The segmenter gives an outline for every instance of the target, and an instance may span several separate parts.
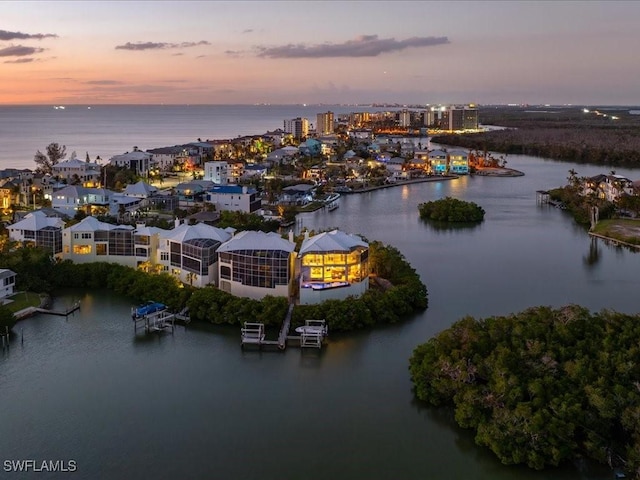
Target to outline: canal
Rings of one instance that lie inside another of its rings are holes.
[[[508,166],[525,172],[524,178],[465,177],[451,181],[416,184],[341,197],[339,209],[301,215],[302,225],[311,229],[339,228],[396,246],[418,271],[429,290],[429,310],[399,325],[347,335],[331,335],[329,345],[319,353],[289,349],[284,353],[241,351],[239,329],[191,325],[166,335],[135,335],[129,314],[132,301],[105,291],[63,291],[53,307],[63,308],[80,298],[83,309],[69,318],[40,315],[18,323],[13,345],[0,356],[0,449],[2,460],[74,460],[78,467],[72,478],[99,478],[342,479],[437,479],[466,478],[494,480],[611,478],[610,471],[590,465],[569,465],[549,473],[501,465],[488,450],[474,446],[473,435],[456,427],[448,411],[427,408],[413,400],[407,362],[414,348],[465,315],[479,317],[508,314],[531,306],[581,304],[595,311],[606,308],[632,313],[638,312],[640,254],[591,240],[566,212],[536,204],[536,191],[563,185],[571,167],[583,176],[609,172],[604,168],[556,162],[524,156],[508,156]],[[418,219],[418,203],[450,196],[479,203],[486,211],[485,221],[477,227],[458,229],[436,229]],[[617,169],[617,173],[638,179],[635,171]],[[39,478],[61,478],[60,474],[33,473]],[[6,478],[27,478],[31,475],[6,473]]]

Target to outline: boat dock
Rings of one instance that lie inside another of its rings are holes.
[[[138,328],[144,328],[145,333],[160,332],[169,331],[174,332],[176,315],[171,313],[165,309],[137,317],[132,315],[134,326],[134,332],[137,332]]]
[[[277,340],[266,340],[265,327],[264,323],[250,322],[245,322],[241,330],[241,349],[248,345],[255,345],[260,349],[264,346],[276,346],[278,350],[283,351],[289,346],[298,346],[302,348],[322,348],[324,341],[328,334],[328,330],[325,320],[306,320],[305,325],[297,328],[296,331],[299,335],[289,335],[294,304],[291,303],[279,332]]]
[[[34,310],[35,312],[66,317],[80,309],[80,301],[75,302],[75,303],[65,310],[53,310],[44,308],[36,307]]]

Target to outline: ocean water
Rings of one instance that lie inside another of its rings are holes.
[[[317,113],[332,111],[336,116],[343,113],[381,110],[376,108],[336,105],[143,105],[88,106],[74,105],[59,109],[47,106],[0,106],[0,168],[35,168],[33,158],[37,150],[44,151],[48,144],[56,142],[67,147],[67,159],[74,150],[82,160],[88,153],[93,161],[97,155],[106,162],[112,156],[131,151],[135,145],[142,150],[183,144],[201,139],[227,139],[245,135],[260,134],[283,127],[283,120],[304,116],[315,126]]]

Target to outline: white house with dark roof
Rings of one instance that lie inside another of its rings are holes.
[[[35,211],[27,214],[24,218],[8,227],[9,233],[9,238],[14,241],[31,243],[36,246],[49,249],[54,255],[62,252],[62,233],[65,223],[61,218],[47,216],[43,211]]]
[[[295,258],[295,243],[284,239],[279,235],[273,232],[267,233],[256,231],[244,231],[239,233],[218,248],[219,260],[219,288],[236,296],[253,298],[258,300],[268,295],[288,297],[291,293]]]
[[[217,251],[221,245],[232,237],[230,231],[225,230],[202,223],[192,225],[182,224],[171,230],[160,232],[158,247],[155,260],[159,271],[171,274],[182,282],[193,286],[200,287],[211,284],[218,285],[218,255]]]
[[[330,299],[345,299],[350,296],[359,297],[367,291],[369,286],[369,277],[368,257],[369,245],[358,236],[336,230],[305,238],[298,254],[299,288],[299,304],[315,304]]]
[[[15,293],[15,282],[17,274],[11,270],[7,269],[0,269],[0,299],[3,299]]]

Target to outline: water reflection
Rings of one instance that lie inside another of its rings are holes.
[[[583,256],[583,260],[586,266],[590,268],[596,265],[600,260],[600,254],[598,246],[599,242],[596,237],[591,237],[589,246],[589,250],[587,255]]]
[[[421,219],[421,223],[428,226],[432,230],[437,233],[462,232],[468,232],[475,229],[479,228],[482,224],[482,222],[451,222],[431,220]]]

